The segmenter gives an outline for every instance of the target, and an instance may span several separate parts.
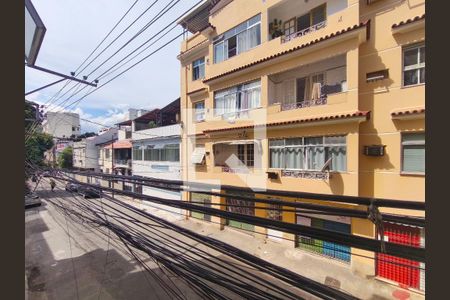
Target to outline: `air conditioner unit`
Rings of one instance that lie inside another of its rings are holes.
[[[275,180],[279,178],[279,176],[278,172],[272,171],[267,171],[268,179],[272,179]]]
[[[369,156],[384,156],[385,152],[385,150],[384,150],[386,146],[384,145],[371,145],[367,146],[364,146],[364,155]]]

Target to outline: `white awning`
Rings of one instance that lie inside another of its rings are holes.
[[[191,158],[191,163],[194,164],[202,164],[205,156],[205,148],[203,147],[196,147],[193,152]]]
[[[165,144],[156,144],[155,146],[154,144],[154,149],[163,149],[165,146]]]
[[[253,144],[260,144],[260,141],[258,140],[232,140],[228,141],[221,141],[213,143],[215,144],[223,144],[236,145]]]

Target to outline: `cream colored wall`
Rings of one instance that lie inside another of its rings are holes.
[[[357,2],[349,5],[346,9],[332,15],[328,18],[326,27],[320,30],[292,40],[286,43],[281,43],[281,38],[277,38],[267,42],[269,20],[267,14],[269,8],[279,1],[267,1],[264,3],[259,0],[248,0],[246,1],[234,1],[228,5],[216,15],[210,17],[211,24],[216,27],[217,34],[221,34],[226,31],[260,13],[261,13],[261,33],[262,37],[260,45],[246,52],[242,53],[220,63],[210,65],[209,72],[207,78],[213,77],[246,64],[295,47],[307,43],[316,39],[352,26],[359,24],[359,6]],[[211,44],[209,48],[210,61],[213,62],[213,45]]]
[[[307,179],[296,179],[283,177],[278,181],[264,181],[268,188],[295,191],[375,197],[404,200],[425,201],[425,176],[400,175],[401,159],[400,152],[400,131],[425,131],[425,119],[411,120],[391,120],[391,111],[405,108],[425,106],[425,85],[405,88],[401,87],[402,75],[402,46],[424,41],[424,28],[405,33],[392,34],[391,25],[425,13],[424,0],[384,0],[367,6],[366,1],[349,0],[345,9],[329,17],[327,27],[284,44],[278,38],[268,42],[268,11],[273,5],[282,4],[283,0],[235,0],[209,19],[218,34],[222,33],[261,12],[262,43],[253,49],[218,64],[212,64],[213,58],[212,44],[208,46],[209,64],[206,69],[206,79],[233,69],[360,23],[370,19],[370,38],[362,43],[359,35],[349,35],[346,39],[334,38],[321,46],[306,50],[262,65],[257,69],[246,71],[209,83],[205,103],[206,107],[212,109],[214,91],[256,79],[261,79],[262,95],[261,101],[263,108],[252,111],[250,120],[237,120],[234,125],[207,114],[207,122],[189,124],[184,130],[183,141],[184,160],[189,160],[192,145],[188,148],[187,131],[191,134],[200,133],[204,130],[254,124],[254,119],[270,122],[359,110],[371,111],[370,119],[360,124],[356,122],[304,127],[293,129],[267,130],[267,137],[321,135],[347,133],[347,172],[333,174],[329,182]],[[280,105],[268,105],[269,94],[274,96],[267,76],[345,53],[348,91],[329,96],[327,105],[288,111],[280,111]],[[246,187],[254,183],[260,183],[261,174],[268,170],[268,139],[263,140],[262,169],[245,176],[223,172],[213,166],[212,142],[219,140],[237,139],[235,132],[208,137],[200,141],[211,154],[206,156],[206,167],[190,167],[195,177],[187,177],[187,168],[182,169],[186,180],[219,180],[224,184]],[[374,260],[352,255],[352,271],[366,275],[375,275]],[[376,230],[369,220],[352,219],[352,234],[374,238]],[[196,89],[182,65],[181,76],[181,99],[183,108],[190,107],[193,100],[185,93]],[[381,157],[367,157],[362,154],[363,146],[372,144],[385,144],[386,155]],[[389,79],[366,84],[366,73],[389,68]],[[295,223],[295,213],[284,212],[283,221]],[[404,210],[382,209],[383,212],[424,215]],[[203,38],[198,35],[181,46],[193,45]],[[352,248],[353,253],[373,257],[373,253]],[[263,210],[257,210],[258,215],[263,215]],[[224,201],[217,197],[214,202]],[[285,234],[286,239],[293,235]],[[188,121],[186,113],[183,120]],[[250,132],[249,138],[254,138]]]
[[[402,47],[424,41],[424,29],[419,29],[406,33],[392,34],[391,27],[394,24],[425,13],[424,1],[381,1],[373,5],[361,4],[361,15],[364,19],[371,18],[371,39],[360,47],[359,100],[359,109],[364,110],[369,110],[373,112],[369,121],[361,125],[360,134],[360,147],[372,144],[381,144],[386,145],[384,157],[368,157],[360,154],[360,194],[364,196],[421,201],[425,201],[425,176],[401,175],[401,132],[408,131],[425,131],[425,119],[413,120],[391,120],[391,111],[416,107],[425,107],[425,85],[410,87],[402,87]],[[366,73],[389,68],[389,79],[366,84]]]

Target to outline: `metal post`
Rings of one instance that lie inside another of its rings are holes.
[[[112,134],[112,140],[111,149],[112,153],[111,153],[112,169],[112,174],[116,175],[115,174],[114,167],[114,134]],[[112,189],[114,189],[114,178],[112,181]],[[114,200],[114,191],[112,191],[112,197]]]
[[[68,79],[64,78],[63,78],[61,79],[56,81],[41,87],[26,93],[25,94],[26,97],[28,95],[34,93],[38,91],[46,88],[61,82]]]
[[[97,87],[97,83],[97,81],[93,81],[96,82],[96,83],[88,82],[89,81],[79,79],[73,76],[69,76],[58,72],[41,67],[34,65],[28,65],[26,66],[40,71],[41,71],[67,79],[91,86],[96,87]]]

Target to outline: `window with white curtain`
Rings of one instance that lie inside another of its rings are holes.
[[[403,85],[406,86],[421,84],[425,83],[425,46],[424,44],[406,48],[403,51]]]
[[[402,135],[402,171],[409,173],[425,173],[425,133],[406,133]]]
[[[179,144],[168,144],[163,146],[159,145],[160,147],[153,145],[149,145],[143,150],[144,156],[144,161],[167,161],[176,162],[180,160],[179,155],[180,157]],[[142,160],[142,151],[140,148],[141,159],[138,160]]]
[[[161,160],[163,161],[167,161],[176,162],[180,160],[180,155],[179,144],[167,144],[169,145],[165,145],[163,149],[161,149],[162,155]]]
[[[143,158],[143,150],[139,147],[133,147],[133,160],[142,160]]]
[[[221,91],[215,92],[214,96],[214,100],[215,116],[220,115],[244,111],[260,107],[261,89],[261,84],[260,79],[256,81],[240,85]]]
[[[330,169],[334,171],[346,171],[347,160],[346,159],[346,136],[323,136],[319,137],[307,137],[269,140],[270,164],[270,168],[293,170],[321,170],[326,162],[331,158],[331,164]]]
[[[241,53],[245,52],[261,44],[261,16],[257,15],[215,38],[214,45],[214,63],[219,63]]]
[[[205,120],[205,103],[204,101],[201,101],[194,103],[194,107],[195,121],[199,122]]]

